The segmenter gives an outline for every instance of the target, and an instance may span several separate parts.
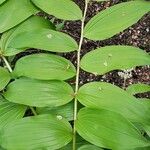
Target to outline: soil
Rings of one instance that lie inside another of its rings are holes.
[[[149,53],[150,51],[150,13],[144,15],[137,23],[120,33],[109,39],[101,41],[93,41],[86,39],[85,38],[82,46],[81,57],[87,53],[88,52],[99,47],[103,47],[109,45],[129,45],[133,46],[138,47]],[[106,74],[102,76],[90,74],[85,72],[81,69],[80,78],[80,86],[88,82],[95,81],[103,81],[111,83],[123,88],[124,83],[124,79],[119,76],[117,70]],[[137,67],[133,70],[131,72],[131,77],[127,79],[125,85],[126,87],[134,83],[141,83],[150,84],[150,66],[146,66],[142,67]],[[126,2],[128,0],[109,0],[111,1],[103,2],[94,2],[94,1],[89,4],[88,10],[86,18],[86,23],[95,15],[99,12],[109,7],[122,2]],[[79,21],[65,21],[64,28],[60,31],[62,31],[68,34],[74,38],[78,43],[80,38],[80,34],[81,22]],[[76,52],[70,52],[72,53],[63,54],[59,54],[62,55],[68,59],[76,66]],[[22,53],[18,55],[14,61],[14,63],[15,63],[17,59],[25,55],[32,53],[36,53],[38,51],[34,49],[30,50]],[[76,4],[80,5],[79,6],[82,10],[83,12],[84,6],[84,0],[74,0]],[[141,97],[150,98],[150,92],[147,93],[138,95],[138,97]],[[39,15],[45,16],[49,19],[52,19],[53,16],[50,16],[46,14],[40,13]],[[62,20],[55,19],[55,23],[57,24],[62,22]],[[74,84],[75,80],[72,80],[71,83]]]

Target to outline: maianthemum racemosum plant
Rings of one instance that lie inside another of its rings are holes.
[[[0,31],[1,35],[0,46],[0,56],[3,65],[0,68],[0,150],[100,150],[104,149],[121,150],[150,150],[150,101],[145,99],[139,100],[134,97],[135,94],[145,92],[150,90],[150,86],[143,84],[134,84],[130,86],[125,90],[109,83],[101,82],[94,82],[88,83],[80,87],[79,82],[80,67],[85,71],[99,75],[103,75],[108,72],[115,70],[122,70],[150,64],[150,55],[137,47],[116,45],[101,47],[86,54],[81,58],[79,58],[84,37],[91,40],[103,40],[111,37],[127,28],[135,23],[145,14],[150,11],[150,2],[142,0],[124,2],[103,10],[96,15],[85,25],[86,14],[90,0],[85,0],[85,7],[83,15],[79,7],[72,0],[0,0]],[[75,40],[68,35],[57,30],[54,24],[42,17],[36,16],[37,13],[43,11],[60,19],[65,20],[81,20],[81,34],[79,46]],[[31,48],[40,49],[48,52],[44,52],[27,55],[19,59],[13,67],[11,63],[15,55]],[[73,51],[77,51],[77,70],[74,65],[68,60],[59,55],[59,53],[66,53]],[[75,89],[67,81],[76,76]],[[33,115],[27,115],[30,109]]]

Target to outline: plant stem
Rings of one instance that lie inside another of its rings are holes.
[[[75,90],[75,95],[76,97],[79,87],[79,83],[80,67],[80,54],[83,41],[84,37],[84,27],[86,15],[88,6],[88,1],[90,0],[85,0],[85,6],[84,13],[83,17],[81,21],[81,32],[79,45],[77,55],[77,71],[76,75]],[[75,98],[74,103],[74,119],[73,134],[73,150],[76,150],[76,125],[77,113],[78,105],[77,107],[78,102],[77,98]]]
[[[9,63],[5,57],[3,56],[1,56],[1,57],[6,65],[6,66],[11,74],[13,71]],[[31,110],[34,115],[36,116],[37,114],[33,107],[30,107]]]
[[[29,107],[31,110],[34,116],[37,116],[38,115],[34,108],[30,106]]]
[[[8,67],[9,72],[12,72],[12,69],[9,63],[5,57],[3,56],[1,56],[6,65],[7,69]]]

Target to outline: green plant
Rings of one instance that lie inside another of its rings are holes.
[[[93,149],[98,150],[105,148],[116,150],[131,149],[149,149],[150,143],[149,139],[150,133],[150,105],[148,100],[138,101],[133,94],[149,91],[150,86],[141,84],[132,85],[125,90],[111,84],[103,82],[96,82],[88,83],[80,87],[79,83],[80,67],[86,71],[95,74],[103,75],[108,72],[115,70],[123,70],[138,66],[150,65],[150,56],[145,52],[138,48],[130,46],[108,46],[96,49],[88,53],[81,59],[80,55],[84,38],[92,40],[103,40],[111,37],[137,22],[140,18],[150,10],[150,3],[144,0],[124,2],[111,7],[99,13],[95,16],[85,25],[86,14],[90,0],[85,0],[85,7],[83,16],[79,7],[72,0],[0,0],[0,33],[2,33],[0,44],[0,56],[3,61],[3,67],[0,67],[0,143],[1,149],[12,150],[51,150],[56,149],[67,150],[84,150]],[[67,34],[57,31],[55,25],[49,21],[41,17],[34,15],[43,10],[43,11],[62,20],[81,20],[81,33],[79,45]],[[7,59],[30,48],[45,50],[39,53],[27,55],[19,59],[14,66]],[[58,55],[61,53],[71,52],[77,50],[77,70],[70,61]],[[76,77],[75,82],[75,90],[69,83],[69,79]],[[32,111],[33,116],[24,114],[29,110]],[[144,130],[147,136],[141,134]]]

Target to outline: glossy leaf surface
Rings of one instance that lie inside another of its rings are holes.
[[[71,0],[32,0],[32,1],[36,6],[40,8],[47,13],[51,15],[53,15],[58,18],[60,19],[69,20],[78,20],[82,18],[82,12],[78,6]]]
[[[87,144],[87,145],[82,146],[77,150],[103,150],[103,149],[94,145]]]
[[[9,29],[17,25],[32,15],[37,13],[38,11],[32,4],[30,1],[31,0],[7,0],[5,4],[0,6],[0,23],[1,21],[0,28],[0,33],[1,33],[8,30]]]
[[[50,54],[32,54],[34,55],[30,55],[23,57],[19,60],[17,62],[15,66],[14,73],[17,77],[23,76],[32,78],[36,79],[47,80],[55,80],[53,79],[60,80],[64,80],[74,77],[76,72],[75,68],[72,63],[68,60],[62,57],[56,55]]]
[[[40,114],[52,114],[56,116],[62,118],[60,117],[65,118],[69,121],[73,120],[73,108],[74,110],[73,103],[71,102],[62,106],[56,107],[45,107],[37,108],[37,113]]]
[[[3,55],[7,56],[14,55],[20,52],[25,50],[26,48],[17,49],[14,47],[9,47],[9,44],[13,41],[15,41],[16,37],[21,34],[28,32],[29,33],[35,30],[46,28],[47,29],[55,29],[54,25],[49,21],[41,17],[37,16],[33,16],[31,17],[25,21],[14,28],[3,34],[1,40],[2,38],[2,44],[1,48],[3,51],[2,50]]]
[[[47,81],[35,80],[23,78],[24,79],[17,79],[8,86],[6,92],[3,94],[4,96],[8,101],[26,105],[40,107],[53,107],[60,106],[66,104],[72,100],[73,98],[74,93],[72,87],[68,84],[62,81],[54,81],[56,80]]]
[[[76,121],[77,129],[78,133],[85,139],[91,143],[98,146],[106,148],[118,150],[121,149],[133,149],[137,147],[143,147],[149,145],[148,141],[146,141],[134,126],[127,120],[119,114],[114,112],[103,109],[100,110],[96,109],[84,108],[79,111],[77,122]]]
[[[3,129],[1,128],[7,125],[7,124],[16,120],[21,119],[24,115],[27,108],[26,106],[16,104],[5,101],[0,101],[0,129]]]
[[[128,87],[126,90],[128,93],[134,95],[139,93],[150,92],[150,85],[146,84],[141,84],[143,83],[139,84],[141,83],[137,84],[133,84],[129,86]]]
[[[73,38],[72,38],[68,35],[64,33],[48,29],[39,29],[28,32],[28,31],[18,35],[9,43],[8,48],[18,49],[22,49],[35,48],[49,51],[56,52],[68,52],[77,50],[77,44]]]
[[[114,70],[118,70],[129,69],[138,66],[150,65],[150,57],[147,53],[140,49],[135,47],[127,46],[107,46],[105,47],[99,48],[95,50],[88,53],[84,56],[83,57],[81,61],[81,68],[86,71],[95,74],[99,74],[101,75]]]
[[[9,72],[7,71],[8,70],[2,67],[0,67],[0,91],[4,89],[5,87],[9,82],[11,78]]]
[[[133,96],[129,94],[125,91],[120,88],[109,83],[101,82],[94,82],[83,85],[80,89],[77,95],[77,97],[81,104],[82,104],[88,107],[97,108],[107,109],[121,114],[125,117],[129,119],[134,122],[145,122],[149,123],[149,117],[150,109],[143,104],[139,101]]]
[[[150,5],[148,1],[129,1],[131,2],[126,2],[119,4],[116,5],[106,9],[104,11],[100,12],[90,20],[87,24],[85,28],[84,35],[87,38],[93,40],[103,40],[109,38],[118,33],[122,31],[130,26],[134,24],[145,14],[150,11]]]
[[[72,130],[70,124],[65,120],[64,119],[60,120],[53,116],[49,115],[39,115],[41,116],[23,118],[15,122],[11,123],[5,128],[4,127],[2,131],[0,131],[0,144],[5,148],[11,150],[20,150],[39,149],[37,150],[45,149],[50,150],[57,149],[62,147],[71,141],[72,137]]]
[[[4,3],[6,0],[0,0],[0,5]]]

